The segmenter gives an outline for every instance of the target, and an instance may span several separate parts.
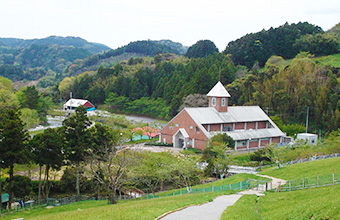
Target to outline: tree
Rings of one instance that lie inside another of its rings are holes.
[[[39,116],[37,110],[26,108],[22,108],[21,110],[20,108],[21,116],[21,120],[26,122],[27,129],[28,128],[36,127],[40,122]]]
[[[14,108],[18,107],[19,103],[16,95],[12,92],[8,90],[4,89],[0,89],[0,112],[3,112],[5,109]]]
[[[29,86],[22,89],[17,93],[18,99],[20,103],[20,106],[23,108],[37,109],[37,108],[39,101],[39,94],[35,87],[36,86]]]
[[[63,151],[64,147],[64,139],[62,135],[61,129],[49,129],[44,130],[44,132],[40,134],[35,135],[30,141],[30,143],[34,157],[34,161],[39,165],[39,203],[40,201],[40,196],[41,188],[45,198],[47,198],[49,194],[49,189],[50,187],[48,182],[49,180],[49,171],[51,167],[54,170],[59,170],[63,163],[64,157]],[[42,187],[41,185],[41,173],[43,164],[45,168],[44,183]]]
[[[223,179],[223,178],[228,172],[228,166],[230,162],[230,156],[227,152],[226,154],[226,149],[224,145],[222,144],[217,145],[213,146],[212,151],[216,153],[216,156],[211,161],[213,165],[215,174],[221,178],[219,179]]]
[[[313,34],[304,35],[297,39],[294,45],[299,51],[307,51],[317,56],[322,56],[339,53],[340,49],[339,45],[340,41],[338,40],[334,34],[326,33],[319,33],[312,35]]]
[[[27,196],[31,193],[32,189],[32,185],[31,180],[29,177],[26,176],[16,175],[13,178],[13,185],[12,189],[14,193],[13,195],[17,198],[20,198],[24,200],[26,196]],[[7,180],[5,186],[5,190],[10,190],[10,183],[7,178]]]
[[[95,147],[92,154],[88,157],[90,161],[91,172],[94,177],[94,179],[104,186],[109,197],[110,204],[115,204],[117,199],[116,198],[116,194],[128,180],[132,178],[132,173],[134,169],[133,165],[134,166],[136,159],[134,156],[134,152],[127,149],[123,149],[119,150],[117,145],[121,143],[121,136],[119,130],[112,130],[107,127],[96,126],[93,128],[99,132],[95,132],[94,139]]]
[[[137,180],[138,182],[146,185],[153,194],[155,194],[156,190],[159,189],[166,180],[170,180],[172,178],[172,174],[174,170],[173,166],[176,158],[169,152],[165,152],[157,153],[149,152],[145,151],[147,152],[142,152],[139,156],[142,158],[136,171]]]
[[[77,171],[77,178],[76,182],[77,196],[80,196],[79,172],[79,167],[80,163],[84,161],[90,152],[92,142],[91,139],[91,134],[89,129],[88,129],[91,124],[90,120],[87,116],[87,113],[85,107],[81,106],[76,109],[76,114],[68,118],[63,121],[63,129],[66,141],[65,146],[66,153],[66,157],[71,163],[75,164]]]
[[[216,46],[212,41],[208,40],[200,40],[190,47],[185,55],[186,56],[190,58],[201,58],[206,57],[212,54],[217,53],[219,52]]]
[[[196,184],[199,182],[202,172],[197,166],[197,160],[195,160],[195,157],[186,155],[188,156],[181,157],[175,156],[174,155],[174,159],[171,160],[171,174],[172,178],[178,185],[182,187],[183,186],[187,188],[187,191],[190,191],[191,186],[196,183]]]
[[[9,191],[10,193],[9,202],[10,205],[13,201],[13,193],[14,163],[24,163],[27,159],[27,155],[29,154],[27,145],[26,143],[28,139],[28,134],[25,128],[24,124],[20,118],[20,112],[16,109],[6,109],[0,116],[1,123],[0,124],[0,153],[2,161],[4,161],[4,167],[9,167]]]

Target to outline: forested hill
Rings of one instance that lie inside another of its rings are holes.
[[[33,44],[38,45],[47,45],[72,46],[76,48],[82,48],[89,51],[89,52],[93,54],[100,53],[110,50],[111,48],[103,44],[97,43],[91,43],[81,38],[77,37],[68,37],[52,36],[48,36],[50,37],[39,39],[30,39],[24,40],[26,39],[10,38],[0,38],[0,45],[9,47],[13,49],[26,48],[30,48]]]
[[[228,44],[224,52],[226,54],[232,54],[232,59],[236,65],[244,65],[251,68],[257,61],[262,68],[266,61],[273,55],[281,56],[285,59],[289,59],[294,57],[301,51],[307,51],[317,56],[321,56],[325,55],[334,54],[339,52],[337,40],[335,34],[326,33],[319,27],[306,22],[302,23],[300,22],[296,24],[289,24],[287,23],[277,28],[271,28],[268,30],[263,30],[259,32],[246,35]]]
[[[67,73],[70,76],[79,74],[85,71],[89,71],[98,69],[100,65],[108,67],[120,62],[131,58],[151,56],[152,57],[157,54],[164,53],[170,53],[178,55],[184,54],[188,49],[181,44],[168,40],[163,40],[157,41],[145,40],[141,41],[132,42],[122,47],[116,48],[118,49],[108,51],[102,54],[93,55],[87,58],[82,61],[78,61],[69,66]]]

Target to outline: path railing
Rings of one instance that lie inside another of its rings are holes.
[[[190,189],[189,190],[185,189],[180,190],[169,193],[164,194],[160,193],[154,195],[152,194],[148,194],[141,197],[139,198],[142,199],[149,199],[166,197],[171,196],[185,195],[187,194],[200,193],[217,192],[231,190],[243,190],[248,189],[248,183],[246,179],[245,181],[244,181],[237,183],[224,185],[218,186],[214,186],[198,188]]]
[[[296,180],[287,181],[284,185],[279,184],[277,188],[272,189],[271,191],[280,192],[290,191],[299,190],[303,189],[320,187],[333,185],[340,184],[340,174],[336,174],[335,173],[321,176],[317,176],[309,178],[303,178]]]

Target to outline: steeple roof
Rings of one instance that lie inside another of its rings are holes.
[[[221,82],[219,81],[210,91],[207,95],[207,96],[218,97],[231,97],[230,95]]]

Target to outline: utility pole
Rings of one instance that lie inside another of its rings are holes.
[[[309,109],[309,105],[307,108],[306,122],[306,133],[308,133],[308,123]]]

